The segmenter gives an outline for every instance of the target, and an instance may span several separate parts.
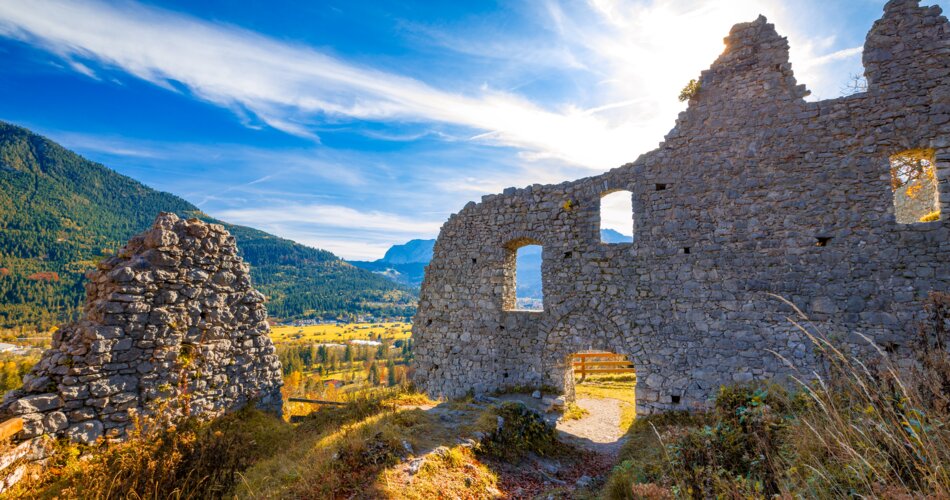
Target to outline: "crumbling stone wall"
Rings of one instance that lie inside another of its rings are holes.
[[[173,214],[159,214],[151,229],[132,238],[119,254],[100,263],[97,270],[88,273],[87,298],[83,319],[55,332],[52,346],[25,378],[23,388],[7,394],[0,412],[24,418],[26,438],[47,433],[62,435],[89,443],[100,437],[123,438],[135,413],[149,412],[161,401],[176,401],[162,410],[212,415],[241,407],[252,401],[264,409],[281,413],[281,367],[268,333],[263,295],[252,288],[248,266],[238,255],[234,239],[221,225],[204,223],[196,219],[181,220]]]
[[[522,385],[551,385],[570,393],[568,355],[586,349],[604,349],[627,355],[636,366],[638,411],[644,413],[707,404],[720,384],[808,375],[822,366],[809,340],[787,319],[794,311],[770,293],[787,298],[809,315],[816,329],[849,345],[858,355],[870,352],[864,334],[899,357],[907,352],[923,297],[931,290],[950,290],[948,215],[950,205],[950,26],[938,7],[920,7],[916,0],[893,0],[868,34],[863,56],[869,88],[866,92],[835,99],[806,103],[807,90],[796,82],[789,62],[787,41],[764,18],[732,28],[723,54],[700,76],[701,88],[659,148],[602,175],[560,184],[512,188],[467,205],[444,224],[425,278],[413,330],[416,347],[416,381],[432,395],[450,397]],[[890,185],[889,155],[913,148],[935,148],[941,221],[916,224],[896,223]],[[514,279],[512,250],[528,241],[543,244],[544,311],[536,313],[506,309]],[[599,236],[599,198],[615,190],[631,190],[635,235],[633,244],[601,244]]]

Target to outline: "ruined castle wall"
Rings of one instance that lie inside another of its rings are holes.
[[[604,349],[628,355],[638,372],[638,411],[643,413],[705,404],[720,384],[807,375],[821,365],[810,342],[787,318],[795,312],[770,293],[789,299],[812,319],[817,329],[848,344],[855,352],[869,352],[861,333],[901,355],[912,340],[922,298],[931,290],[950,290],[948,223],[950,194],[950,26],[937,7],[921,8],[915,0],[891,1],[868,35],[864,55],[869,91],[838,99],[806,103],[807,90],[795,81],[788,58],[788,44],[764,18],[732,28],[724,54],[701,76],[701,88],[659,148],[602,175],[561,184],[512,188],[470,204],[444,224],[426,275],[413,331],[416,340],[417,380],[431,395],[450,397],[520,385],[551,385],[567,390],[568,355],[584,349]],[[902,225],[895,222],[888,157],[912,148],[935,148],[941,221]],[[543,244],[544,312],[509,311],[502,300],[513,281],[511,250],[529,241]],[[633,192],[634,243],[601,244],[599,234],[599,197],[618,189]]]
[[[268,334],[264,296],[251,285],[248,265],[239,258],[234,238],[220,225],[204,223],[196,219],[181,220],[173,214],[160,214],[151,229],[131,239],[117,256],[104,261],[88,274],[87,299],[83,319],[55,332],[52,346],[25,378],[23,388],[6,395],[1,411],[24,418],[26,438],[44,434],[64,435],[88,443],[100,437],[123,438],[135,413],[145,414],[161,407],[161,411],[211,416],[253,403],[279,414],[281,410],[281,367]]]

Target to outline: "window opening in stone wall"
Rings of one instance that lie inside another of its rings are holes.
[[[902,152],[890,157],[890,177],[896,222],[904,224],[935,221],[940,218],[939,203],[935,165],[935,153],[933,149],[915,149]]]
[[[505,264],[505,278],[503,304],[504,310],[533,311],[543,311],[542,246],[533,240],[521,240],[513,242],[506,247],[508,253]]]
[[[816,246],[820,247],[824,247],[828,245],[832,238],[830,237],[816,237]]]
[[[516,308],[520,310],[533,311],[543,311],[543,295],[541,266],[542,262],[542,247],[538,245],[527,245],[518,249],[516,264]]]
[[[600,232],[601,242],[606,244],[627,243],[633,242],[634,224],[632,202],[632,193],[628,191],[615,191],[601,196],[600,203]]]

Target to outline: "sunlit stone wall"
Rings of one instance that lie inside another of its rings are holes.
[[[870,89],[848,97],[806,103],[807,90],[794,79],[786,42],[764,18],[735,26],[726,39],[727,50],[700,76],[701,88],[659,148],[602,175],[561,184],[511,188],[466,206],[443,225],[425,280],[413,331],[416,342],[416,381],[433,396],[456,396],[522,385],[550,385],[570,393],[568,355],[584,349],[604,349],[628,355],[636,366],[638,411],[642,413],[705,405],[721,384],[809,375],[821,365],[810,342],[787,318],[795,312],[770,294],[786,297],[812,319],[813,327],[865,356],[871,351],[862,333],[899,357],[907,354],[924,298],[930,290],[950,290],[948,214],[950,161],[950,28],[938,7],[920,7],[916,0],[891,1],[868,35],[863,56]],[[909,225],[896,223],[889,179],[889,155],[913,148],[935,148],[941,221]],[[544,312],[509,311],[513,249],[526,241],[543,244]],[[618,188],[632,191],[635,242],[626,244],[599,243],[599,197]]]
[[[252,403],[279,414],[281,410],[281,367],[268,333],[263,294],[252,288],[248,265],[240,259],[234,239],[221,225],[204,223],[196,219],[181,220],[173,214],[160,214],[151,229],[131,239],[118,255],[100,263],[97,270],[88,273],[87,298],[83,319],[55,332],[52,347],[25,378],[23,388],[7,394],[0,410],[5,416],[20,415],[25,421],[25,438],[45,434],[63,435],[89,443],[99,438],[123,439],[135,414],[144,415],[157,411],[196,415],[216,415]]]

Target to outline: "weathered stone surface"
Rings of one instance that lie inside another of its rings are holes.
[[[69,428],[66,433],[67,437],[75,441],[86,443],[92,443],[103,436],[104,427],[101,421],[97,420],[91,420],[74,425]]]
[[[414,327],[417,382],[433,396],[481,394],[505,387],[551,385],[572,394],[569,355],[587,349],[603,349],[627,355],[638,371],[638,410],[643,413],[706,404],[719,385],[752,380],[800,378],[822,368],[808,338],[786,319],[797,313],[770,294],[786,297],[812,319],[815,329],[844,340],[855,355],[874,355],[857,333],[897,345],[897,357],[915,336],[914,322],[921,317],[920,300],[931,290],[950,290],[950,72],[950,26],[938,7],[920,7],[917,0],[893,0],[868,34],[864,54],[868,91],[836,99],[806,103],[807,91],[793,77],[787,43],[764,18],[735,26],[726,39],[726,50],[700,78],[702,85],[659,148],[602,175],[556,185],[510,188],[467,205],[444,224],[427,270]],[[897,223],[890,185],[890,155],[917,148],[936,150],[936,175],[941,221],[916,224]],[[544,312],[514,311],[515,250],[530,243],[543,245]],[[632,193],[634,243],[600,243],[600,197],[616,190]]]
[[[186,388],[188,405],[169,405],[162,410],[214,415],[252,403],[278,414],[281,410],[281,367],[269,337],[263,295],[251,287],[248,268],[238,256],[234,241],[222,226],[178,218],[173,214],[160,214],[150,230],[134,238],[114,257],[102,262],[88,277],[85,318],[56,332],[52,346],[27,376],[23,388],[5,396],[0,412],[25,418],[25,435],[58,434],[89,443],[100,437],[122,438],[131,422],[130,412],[145,413],[152,411],[159,399],[172,400]]]
[[[11,408],[18,413],[28,413],[43,412],[63,407],[63,400],[58,394],[38,394],[24,397],[12,403]]]

